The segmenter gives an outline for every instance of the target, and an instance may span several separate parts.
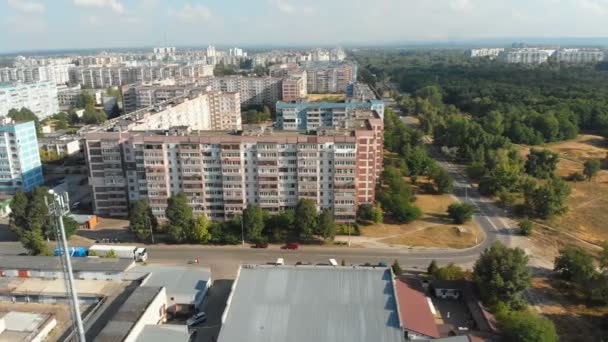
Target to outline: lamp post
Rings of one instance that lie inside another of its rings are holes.
[[[67,198],[67,193],[57,194],[53,190],[49,190],[49,194],[52,198],[50,203],[45,196],[46,203],[55,225],[56,236],[62,251],[61,255],[64,274],[67,280],[66,289],[71,299],[71,310],[74,322],[76,326],[79,340],[81,342],[85,342],[86,340],[84,329],[79,306],[78,296],[74,280],[70,254],[64,227],[63,215],[69,212],[69,201]]]
[[[244,234],[244,217],[245,216],[241,215],[241,225],[242,245],[243,249],[245,247]]]

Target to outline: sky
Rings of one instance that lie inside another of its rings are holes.
[[[171,46],[204,46],[208,44],[248,46],[277,45],[333,45],[365,44],[376,45],[404,42],[442,42],[510,38],[543,37],[608,37],[608,0],[163,0],[0,0],[0,52],[39,50],[162,46],[166,42]]]

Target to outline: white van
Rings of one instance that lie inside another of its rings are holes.
[[[336,260],[332,258],[330,258],[329,261],[330,265],[333,266],[338,266],[338,264]]]
[[[276,261],[276,265],[284,265],[284,259],[282,258],[278,258]]]

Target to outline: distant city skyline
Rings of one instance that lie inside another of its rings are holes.
[[[0,37],[0,53],[68,49],[120,48],[168,45],[175,46],[204,46],[208,44],[250,46],[343,45],[368,45],[396,44],[403,42],[436,43],[518,39],[523,41],[527,38],[542,39],[583,37],[592,41],[608,36],[608,26],[603,22],[608,14],[608,0],[514,0],[507,3],[497,0],[351,0],[311,1],[281,0],[177,0],[169,2],[152,0],[0,0],[0,25],[3,33]]]

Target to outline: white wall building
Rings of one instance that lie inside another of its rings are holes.
[[[52,151],[59,155],[71,155],[81,151],[81,141],[79,136],[73,135],[68,135],[55,138],[40,138],[38,142],[39,148],[48,152]]]
[[[471,58],[479,58],[486,57],[492,59],[498,57],[500,53],[504,51],[506,49],[502,48],[477,48],[479,49],[475,49],[467,50],[466,55]]]
[[[4,116],[12,109],[19,109],[26,107],[36,114],[39,119],[43,119],[49,116],[53,115],[59,111],[57,93],[57,88],[54,82],[50,81],[44,81],[40,82],[23,84],[19,83],[3,85],[0,85],[0,116]]]
[[[231,76],[225,77],[216,77],[211,80],[212,89],[216,91],[231,92],[236,92],[240,93],[240,98],[242,106],[253,105],[267,105],[272,106],[281,99],[282,87],[282,78],[272,77],[253,77]]]
[[[555,59],[560,62],[569,63],[592,63],[599,62],[605,60],[605,52],[601,50],[597,49],[559,49],[555,55]]]
[[[498,59],[506,63],[529,64],[541,64],[547,62],[550,57],[555,53],[555,50],[549,49],[527,48],[520,49],[512,49],[506,50],[500,53]]]
[[[50,64],[52,65],[34,66],[7,67],[3,68],[0,68],[0,82],[16,82],[18,81],[26,83],[44,81],[51,81],[57,84],[65,84],[69,82],[69,69],[75,66],[72,64]]]

